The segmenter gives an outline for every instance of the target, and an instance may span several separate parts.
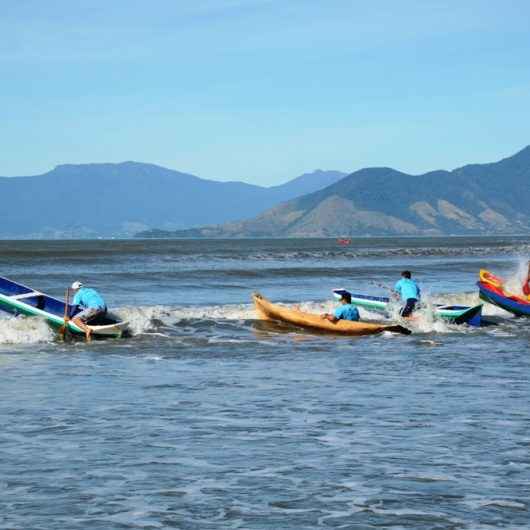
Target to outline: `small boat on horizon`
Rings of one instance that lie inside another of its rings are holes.
[[[65,324],[65,302],[6,278],[0,276],[0,309],[15,316],[20,315],[43,318],[51,326],[55,329],[61,329]],[[128,327],[128,322],[119,320],[107,315],[105,317],[95,320],[88,325],[94,337],[110,337],[119,338],[124,335]],[[85,336],[85,332],[72,322],[72,320],[67,320],[67,328],[72,334]],[[69,304],[67,313],[70,318],[75,315],[77,306]]]

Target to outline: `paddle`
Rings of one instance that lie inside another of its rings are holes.
[[[398,333],[406,335],[411,335],[412,331],[400,325],[390,325],[392,326],[387,326],[384,331],[389,331],[394,333]]]
[[[393,288],[383,283],[377,282],[372,280],[371,279],[369,283],[373,285],[386,290],[389,292],[389,298],[393,299],[397,299],[400,297],[399,296]]]
[[[69,313],[69,304],[70,290],[71,289],[67,288],[65,294],[65,302],[64,319],[64,323],[61,327],[59,331],[59,335],[61,336],[62,340],[65,340],[66,333],[68,329]]]

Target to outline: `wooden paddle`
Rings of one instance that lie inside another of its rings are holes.
[[[395,300],[399,299],[399,296],[397,292],[390,286],[386,285],[386,284],[374,281],[371,280],[369,283],[373,284],[373,285],[386,290],[389,292],[389,298]]]
[[[64,323],[61,327],[59,331],[59,335],[61,336],[62,340],[65,340],[66,333],[68,329],[69,313],[69,304],[70,290],[71,289],[67,288],[65,294],[65,302],[64,319]]]
[[[398,333],[406,335],[410,335],[412,332],[408,329],[403,326],[399,325],[390,325],[384,330],[389,331],[394,333]]]

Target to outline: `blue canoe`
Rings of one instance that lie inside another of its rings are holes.
[[[515,297],[506,296],[493,286],[486,284],[485,282],[479,281],[477,285],[479,289],[479,297],[483,300],[499,307],[509,312],[518,316],[530,316],[530,303],[526,303],[521,299],[514,299]]]
[[[0,276],[0,309],[10,314],[40,317],[47,321],[54,328],[61,328],[64,324],[65,303],[62,301],[26,286]],[[94,336],[113,337],[121,337],[128,327],[128,323],[124,321],[119,321],[108,316],[88,324]],[[84,334],[84,332],[69,319],[67,328],[74,334]],[[68,305],[68,313],[71,318],[78,310],[77,306]]]

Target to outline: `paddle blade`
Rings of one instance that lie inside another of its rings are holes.
[[[61,340],[66,340],[66,339],[71,337],[71,333],[68,326],[68,319],[59,329],[58,333]]]
[[[389,331],[394,333],[398,333],[406,335],[410,335],[412,333],[411,330],[400,325],[392,325],[394,326],[389,326],[384,329],[387,331]]]

